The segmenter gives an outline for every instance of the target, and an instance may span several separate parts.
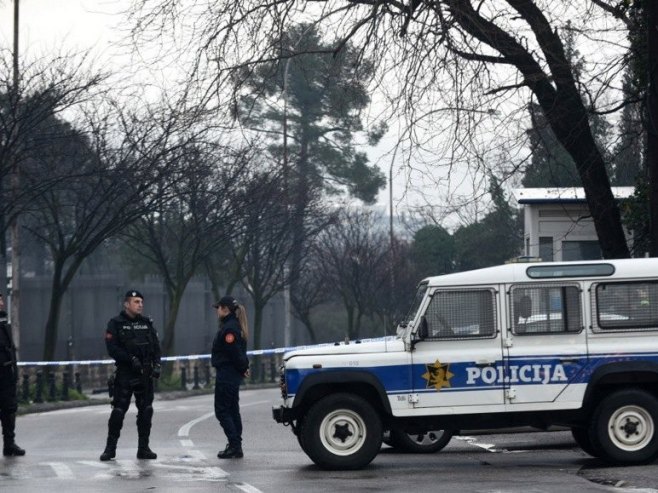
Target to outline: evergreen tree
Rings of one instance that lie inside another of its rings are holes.
[[[529,138],[532,155],[530,164],[526,169],[522,184],[526,187],[582,187],[582,182],[576,165],[572,157],[560,143],[553,131],[540,106],[535,103],[529,103],[528,108],[531,119],[531,128],[527,131]],[[576,81],[580,81],[584,68],[583,57],[577,49],[573,30],[567,28],[564,42],[566,59],[570,61]],[[610,125],[604,117],[599,115],[592,115],[590,119],[591,129],[596,143],[606,162],[611,162],[605,146],[610,130]]]
[[[369,203],[374,201],[378,192],[385,184],[385,177],[378,167],[369,164],[366,154],[357,148],[356,140],[357,134],[367,134],[369,144],[375,145],[383,134],[384,128],[378,127],[367,133],[359,113],[371,103],[365,82],[371,78],[374,68],[371,62],[360,60],[361,54],[353,50],[349,44],[337,52],[324,42],[315,24],[298,24],[282,34],[279,40],[280,58],[270,63],[261,64],[255,70],[245,69],[236,82],[246,89],[240,101],[238,116],[245,125],[265,133],[271,141],[270,151],[278,162],[282,164],[286,189],[283,199],[289,201],[292,220],[292,253],[290,259],[291,301],[298,311],[302,310],[304,293],[297,287],[306,237],[305,226],[310,204],[322,193],[339,193],[345,190],[352,196]]]
[[[448,231],[438,225],[427,225],[415,232],[411,249],[411,253],[418,278],[421,278],[448,273],[453,271],[454,265],[455,247],[453,238]]]
[[[454,237],[456,256],[456,270],[462,271],[501,264],[517,256],[522,248],[522,225],[521,216],[510,206],[503,190],[497,179],[493,175],[490,179],[490,192],[494,206],[492,211],[487,214],[482,221],[461,227],[455,232]]]

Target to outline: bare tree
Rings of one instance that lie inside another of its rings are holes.
[[[310,339],[311,343],[317,343],[318,339],[314,329],[312,317],[314,309],[330,299],[332,290],[329,284],[329,280],[325,275],[319,258],[317,254],[320,250],[319,245],[312,243],[308,246],[308,252],[299,270],[299,274],[296,280],[292,285],[290,296],[292,311],[295,317],[304,324]]]
[[[162,175],[163,182],[156,184],[157,188],[170,188],[169,193],[153,208],[149,207],[148,198],[143,208],[152,211],[140,217],[121,233],[133,251],[154,266],[163,278],[169,304],[164,327],[163,354],[174,354],[176,321],[181,301],[187,286],[192,277],[200,272],[215,250],[228,243],[234,234],[240,214],[240,204],[235,197],[240,178],[244,174],[250,158],[247,152],[228,149],[215,144],[194,143],[181,149],[176,172],[179,176],[170,187],[173,176]]]
[[[40,180],[31,182],[29,186],[20,186],[15,190],[11,190],[8,178],[15,164],[21,170],[25,162],[66,136],[56,134],[64,127],[52,124],[58,116],[82,106],[103,91],[102,83],[107,79],[107,75],[90,67],[87,54],[68,53],[24,63],[17,89],[11,76],[12,55],[9,50],[0,49],[0,191],[2,199],[0,203],[0,229],[4,232],[5,228],[33,198],[61,180],[61,176],[42,175]]]
[[[57,144],[69,151],[63,152],[59,149],[46,153],[42,151],[32,156],[30,162],[31,173],[25,176],[26,186],[38,182],[41,176],[55,176],[54,184],[34,198],[24,210],[25,226],[29,233],[47,246],[52,266],[52,281],[50,307],[45,329],[44,360],[51,360],[54,354],[57,337],[59,318],[63,296],[84,260],[104,242],[150,211],[165,198],[180,175],[180,149],[184,148],[192,130],[185,121],[182,130],[180,120],[174,118],[167,112],[148,111],[141,115],[133,111],[103,113],[101,108],[95,107],[83,126],[91,130],[85,135],[71,127],[67,142]]]
[[[519,139],[521,114],[533,99],[538,103],[558,141],[571,154],[581,178],[603,253],[607,258],[629,256],[619,211],[611,191],[603,156],[597,147],[591,127],[592,114],[617,112],[624,104],[622,92],[617,90],[618,75],[623,68],[626,24],[624,3],[602,0],[567,2],[559,0],[500,0],[494,1],[452,0],[399,2],[395,0],[269,1],[249,0],[241,2],[203,2],[202,17],[195,18],[189,40],[198,40],[193,67],[194,76],[212,86],[223,87],[236,71],[281,57],[277,41],[293,21],[301,19],[336,35],[331,50],[338,53],[348,42],[362,53],[363,59],[377,60],[378,73],[375,80],[396,116],[407,119],[403,134],[413,146],[408,148],[408,161],[444,165],[453,173],[455,165],[469,163],[490,172],[485,148],[500,147],[502,138]],[[136,1],[129,15],[140,29],[132,32],[139,43],[152,32],[181,22],[180,0]],[[565,52],[564,34],[568,28],[597,47],[587,54],[582,79],[577,78]]]
[[[389,274],[390,256],[387,232],[377,225],[378,221],[377,215],[370,211],[344,209],[334,223],[330,227],[323,230],[316,243],[318,251],[316,254],[322,266],[324,277],[334,293],[340,298],[347,312],[347,320],[346,337],[353,339],[360,337],[361,324],[364,317],[373,316],[377,296],[381,294],[381,288],[383,281],[386,285]]]

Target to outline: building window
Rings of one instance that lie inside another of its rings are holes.
[[[597,260],[602,259],[602,253],[598,241],[562,241],[562,260],[565,261],[588,260]]]
[[[553,244],[553,237],[539,237],[539,257],[544,261],[554,261]]]

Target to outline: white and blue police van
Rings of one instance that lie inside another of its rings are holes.
[[[319,466],[326,469],[359,469],[372,462],[384,442],[414,451],[435,451],[443,447],[454,432],[527,426],[543,429],[556,425],[570,428],[577,443],[589,454],[615,464],[643,464],[658,458],[658,258],[558,263],[518,263],[428,278],[421,282],[407,319],[397,327],[397,337],[369,342],[348,342],[285,353],[281,376],[283,404],[272,408],[275,421],[291,426],[304,452]]]

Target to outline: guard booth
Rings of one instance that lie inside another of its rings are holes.
[[[601,259],[602,255],[594,225],[585,197],[584,188],[530,188],[514,189],[513,194],[524,213],[524,256],[540,258],[544,261],[568,261]],[[612,187],[613,196],[619,201],[632,197],[635,187]],[[627,238],[631,238],[627,231]]]

